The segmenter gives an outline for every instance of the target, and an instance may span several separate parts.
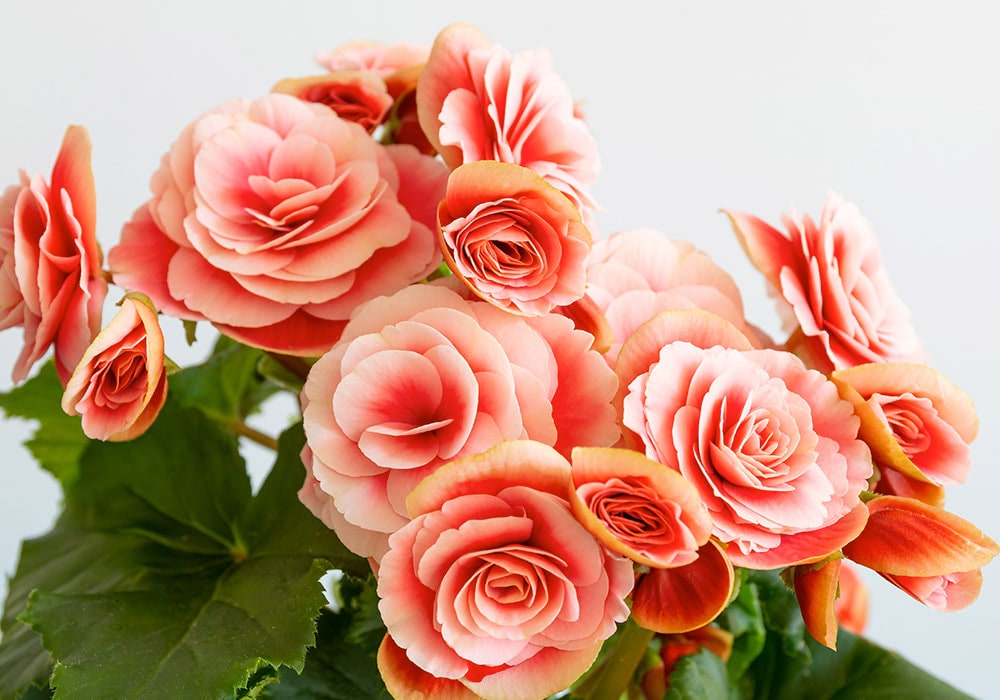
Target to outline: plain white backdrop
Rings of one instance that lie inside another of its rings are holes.
[[[948,508],[1000,539],[1000,381],[997,324],[1000,319],[1000,234],[996,206],[1000,189],[1000,54],[998,6],[983,2],[634,2],[598,3],[509,0],[494,5],[457,1],[380,3],[304,2],[36,2],[8,3],[0,28],[0,187],[15,183],[19,168],[48,174],[65,128],[72,122],[88,127],[93,141],[100,241],[106,249],[115,243],[122,223],[148,195],[148,178],[185,123],[229,97],[258,97],[281,78],[318,73],[313,54],[356,40],[430,42],[451,21],[467,21],[512,51],[547,46],[558,70],[582,104],[601,151],[602,170],[595,194],[605,211],[597,221],[601,233],[648,225],[696,244],[732,273],[743,290],[749,319],[773,332],[779,324],[760,277],[749,267],[719,208],[745,209],[773,222],[790,207],[817,215],[830,189],[855,202],[875,227],[892,284],[909,306],[935,366],[976,401],[982,421],[970,481],[949,491]],[[995,636],[1000,623],[1000,565],[987,566],[981,599],[968,610],[945,615],[925,609],[877,577],[871,577],[870,635],[975,696],[996,697]],[[6,419],[0,423],[0,567],[12,574],[20,540],[48,530],[58,508],[58,489],[20,446],[29,427]],[[0,389],[10,388],[9,373],[22,341],[18,330],[0,333]],[[201,357],[208,347],[185,348],[173,321],[167,352],[182,364]],[[280,404],[256,423],[275,433],[290,416],[289,404]]]

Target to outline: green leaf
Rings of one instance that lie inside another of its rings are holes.
[[[328,700],[387,700],[391,697],[386,690],[377,668],[376,655],[381,636],[374,644],[369,637],[365,645],[349,641],[362,610],[349,607],[337,613],[325,611],[318,620],[316,647],[309,652],[301,675],[287,669],[282,669],[277,683],[264,687],[261,697],[270,700],[302,700],[306,698]]]
[[[224,336],[220,336],[211,356],[203,363],[173,375],[169,378],[171,394],[183,404],[195,407],[225,427],[236,421],[241,421],[256,410],[262,402],[283,388],[258,372],[257,367],[265,355],[263,351],[240,344]]]
[[[730,697],[731,693],[725,664],[717,655],[703,648],[698,653],[687,655],[677,661],[669,678],[670,685],[663,700],[718,700]]]
[[[201,413],[170,400],[148,432],[131,443],[89,443],[80,462],[80,479],[67,491],[65,510],[50,534],[26,544],[3,616],[7,626],[0,648],[0,669],[7,658],[32,671],[1,680],[0,695],[13,696],[32,682],[45,682],[51,661],[38,643],[38,634],[56,662],[52,680],[57,697],[234,697],[241,687],[252,697],[279,666],[300,669],[314,637],[314,619],[325,600],[319,578],[331,565],[363,575],[369,565],[345,549],[336,536],[298,502],[296,493],[305,474],[299,456],[304,440],[300,426],[283,434],[276,463],[256,498],[251,498],[249,482],[233,436],[224,433]],[[32,627],[14,621],[19,616]]]
[[[81,428],[81,419],[77,416],[68,416],[60,409],[63,389],[52,361],[45,363],[37,374],[26,382],[6,393],[0,393],[0,407],[6,415],[38,421],[39,425],[34,434],[25,444],[42,467],[48,471],[65,486],[76,479],[78,458],[89,441]]]
[[[815,700],[849,700],[857,698],[876,700],[905,697],[938,700],[969,697],[894,653],[841,629],[838,636],[838,651],[834,652],[815,642],[806,632],[794,593],[785,586],[775,572],[744,571],[745,579],[739,595],[719,619],[720,624],[736,634],[733,652],[729,662],[730,684],[737,688],[740,697],[764,700],[797,700],[803,696]],[[764,644],[758,644],[760,628],[764,629]],[[745,671],[737,678],[735,673],[741,669]]]

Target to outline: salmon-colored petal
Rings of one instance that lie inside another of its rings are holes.
[[[869,515],[868,523],[860,535],[843,547],[844,554],[853,561],[884,574],[914,577],[930,577],[972,571],[986,565],[1000,552],[1000,546],[971,523],[942,509],[911,499],[894,496],[880,496],[868,502]]]
[[[636,622],[647,629],[662,633],[677,633],[690,631],[707,624],[716,618],[729,602],[735,580],[734,569],[721,545],[715,539],[700,548],[698,559],[689,565],[667,569],[653,569],[639,578],[633,593],[632,613]]]
[[[452,24],[440,32],[434,42],[425,68],[417,83],[417,106],[419,122],[428,140],[442,156],[449,168],[453,169],[463,162],[461,150],[454,146],[442,146],[439,133],[441,126],[439,115],[447,95],[454,90],[470,86],[469,70],[465,58],[470,50],[490,47],[491,43],[484,35],[472,26],[463,24]]]
[[[407,499],[407,508],[411,518],[440,508],[442,504],[454,497],[468,492],[489,493],[522,483],[530,483],[533,488],[564,498],[570,475],[570,464],[553,448],[538,442],[522,440],[504,442],[485,452],[457,459],[443,466],[420,483]]]
[[[429,698],[444,700],[476,700],[481,697],[457,680],[436,677],[423,670],[410,661],[406,654],[387,634],[379,648],[377,657],[378,669],[392,697],[398,700],[425,700]]]
[[[820,565],[805,565],[794,568],[794,587],[800,610],[808,631],[816,641],[830,649],[836,650],[838,623],[835,611],[835,603],[838,593],[838,585],[842,559],[835,558]]]
[[[971,571],[954,573],[941,576],[919,577],[897,576],[882,574],[884,578],[919,602],[935,610],[946,611],[956,611],[967,607],[977,600],[983,583],[983,578],[980,568]]]

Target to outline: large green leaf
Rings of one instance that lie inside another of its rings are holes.
[[[267,355],[263,351],[242,345],[224,336],[220,336],[211,355],[205,362],[170,377],[170,390],[181,403],[195,407],[223,425],[242,420],[255,411],[263,401],[284,387],[260,372],[258,367]]]
[[[368,564],[346,550],[330,531],[298,502],[296,494],[304,475],[299,455],[305,439],[299,426],[281,437],[277,461],[255,499],[234,439],[198,411],[169,401],[148,433],[130,443],[89,443],[80,461],[80,477],[66,492],[65,511],[50,534],[26,544],[6,605],[4,638],[0,646],[0,668],[7,659],[31,671],[0,679],[0,695],[8,697],[48,677],[49,661],[37,638],[57,661],[53,677],[57,697],[231,697],[265,666],[301,668],[314,636],[314,620],[325,600],[319,578],[329,566],[364,575]],[[31,625],[31,629],[14,620],[19,616]]]
[[[66,415],[61,408],[63,390],[53,363],[49,361],[43,365],[37,374],[26,382],[6,393],[0,393],[0,408],[9,416],[38,421],[39,427],[25,444],[42,467],[54,475],[63,485],[73,482],[77,475],[78,459],[88,443],[88,439],[81,430],[81,418]]]
[[[678,660],[669,678],[670,685],[663,700],[722,700],[731,696],[726,667],[720,658],[707,650],[703,649],[697,653],[685,656]]]
[[[269,700],[388,700],[390,697],[379,674],[376,663],[377,648],[385,632],[380,620],[374,626],[371,621],[378,618],[373,584],[356,591],[357,595],[346,600],[343,609],[336,613],[324,612],[318,620],[315,648],[309,651],[304,668],[300,674],[283,668],[276,683],[266,686],[260,696]]]

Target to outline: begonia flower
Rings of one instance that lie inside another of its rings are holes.
[[[677,473],[635,451],[615,448],[579,447],[572,451],[572,485],[570,499],[574,512],[583,525],[610,549],[628,557],[637,563],[656,568],[665,568],[690,564],[698,557],[698,549],[707,543],[712,528],[711,519],[694,486]]]
[[[789,349],[803,352],[818,369],[825,372],[871,362],[909,361],[921,363],[926,359],[921,343],[910,321],[909,312],[890,285],[873,231],[856,207],[831,193],[817,221],[806,215],[800,218],[792,214],[782,217],[787,232],[782,232],[751,214],[727,211],[734,230],[751,261],[778,294],[801,336],[794,332]]]
[[[587,294],[604,314],[613,332],[615,340],[606,355],[609,363],[613,366],[622,345],[640,325],[660,311],[693,308],[699,308],[717,314],[731,323],[755,341],[757,332],[746,323],[741,295],[733,279],[706,254],[685,241],[672,240],[655,230],[646,228],[617,233],[594,242],[587,266]]]
[[[358,125],[340,118],[328,108],[277,93],[252,101],[231,101],[200,117],[184,130],[152,179],[153,196],[123,229],[121,241],[108,255],[115,283],[148,295],[161,311],[183,319],[211,321],[224,333],[246,344],[288,354],[319,355],[335,343],[355,306],[372,297],[393,292],[427,275],[441,261],[433,234],[433,207],[442,197],[447,172],[442,165],[406,146],[381,147]]]
[[[404,499],[415,485],[445,462],[487,449],[504,440],[528,438],[555,446],[566,458],[577,445],[609,446],[620,437],[611,400],[618,386],[614,375],[598,353],[590,349],[591,335],[574,329],[569,319],[555,315],[528,318],[506,313],[485,302],[469,300],[440,283],[410,286],[392,296],[377,298],[360,307],[346,327],[341,341],[312,366],[301,397],[308,452],[303,454],[308,476],[299,497],[354,552],[377,560],[385,550],[389,535],[408,522]]]
[[[868,513],[859,497],[873,471],[869,448],[857,437],[859,422],[850,403],[841,399],[834,384],[819,372],[807,369],[799,359],[787,352],[735,348],[706,342],[706,329],[733,327],[710,313],[689,311],[666,311],[643,325],[623,348],[618,361],[620,380],[629,382],[623,401],[623,422],[629,437],[647,456],[679,472],[696,486],[713,519],[713,535],[729,545],[727,554],[736,566],[767,569],[822,560],[860,532]],[[674,341],[659,345],[643,337],[662,338],[674,333]],[[683,341],[685,323],[691,323],[692,342]],[[751,346],[744,337],[742,348]]]
[[[882,476],[878,491],[888,490],[893,495],[917,497],[925,501],[930,493],[931,505],[940,505],[944,495],[933,488],[964,483],[971,466],[969,445],[979,431],[977,414],[970,397],[930,367],[908,363],[872,363],[835,371],[831,376],[844,398],[852,402],[861,420],[861,436],[869,445]]]
[[[81,415],[83,432],[92,439],[114,441],[131,440],[145,432],[154,421],[165,401],[167,392],[167,375],[164,362],[164,340],[156,312],[146,299],[130,294],[125,297],[118,312],[87,349],[68,382],[62,398],[62,408],[68,415]]]
[[[534,316],[544,315],[555,307],[569,305],[583,296],[586,282],[586,260],[590,250],[590,234],[570,200],[532,171],[514,164],[491,161],[480,161],[460,166],[450,174],[445,197],[438,208],[438,227],[445,260],[454,274],[465,282],[476,295],[504,310]]]
[[[371,132],[385,120],[393,103],[385,82],[375,74],[358,71],[340,71],[326,74],[280,80],[271,90],[274,92],[292,95],[302,100],[323,104],[329,107],[343,119],[354,122]]]
[[[0,329],[23,326],[24,346],[11,372],[14,383],[25,380],[32,366],[52,347],[58,376],[64,385],[89,344],[99,332],[107,284],[101,271],[102,255],[96,238],[95,191],[91,163],[91,143],[87,131],[78,125],[67,128],[48,183],[40,174],[30,177],[22,171],[19,184],[6,189],[0,197]]]
[[[632,562],[605,549],[573,516],[565,494],[571,465],[556,450],[534,441],[504,442],[481,454],[471,455],[445,465],[417,486],[406,500],[411,521],[390,538],[388,551],[381,561],[378,583],[379,608],[391,642],[404,650],[410,662],[432,676],[457,680],[481,697],[508,700],[541,698],[564,689],[592,665],[603,643],[630,614],[625,599],[633,585]],[[392,688],[399,663],[379,667]]]
[[[589,190],[596,178],[598,166],[596,144],[585,122],[577,115],[567,86],[553,70],[548,52],[543,50],[527,51],[513,56],[503,48],[494,45],[476,29],[467,25],[455,24],[446,28],[437,36],[418,84],[416,97],[420,123],[427,137],[451,169],[473,161],[492,160],[519,164],[534,171],[569,197],[585,216],[594,206]]]

